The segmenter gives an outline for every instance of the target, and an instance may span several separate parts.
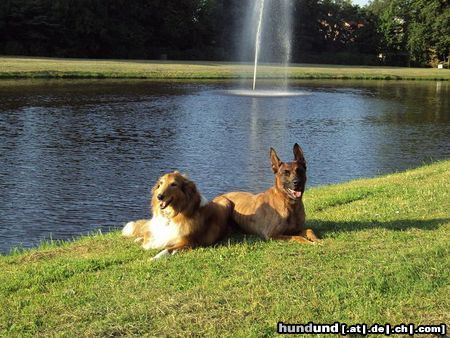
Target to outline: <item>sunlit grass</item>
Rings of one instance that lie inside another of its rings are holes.
[[[219,79],[250,78],[254,75],[252,65],[245,64],[218,62],[166,61],[118,60],[60,59],[50,58],[11,57],[0,57],[0,78],[105,78],[156,79]],[[450,71],[446,69],[386,67],[323,65],[292,64],[288,71],[289,78],[294,79],[375,79],[410,80],[414,79],[421,80],[450,80]],[[258,71],[258,78],[281,78],[285,76],[286,69],[277,65],[262,65]]]
[[[234,236],[216,247],[196,249],[156,262],[148,261],[155,251],[145,252],[131,241],[120,237],[118,233],[92,235],[73,242],[56,245],[47,244],[41,248],[0,257],[0,336],[114,336],[118,335],[179,336],[234,336],[249,337],[274,336],[277,322],[304,323],[311,321],[318,323],[397,323],[436,324],[450,322],[450,251],[450,161],[444,161],[402,173],[311,189],[305,193],[308,222],[324,239],[324,246],[311,246],[276,241],[264,242],[254,237]]]

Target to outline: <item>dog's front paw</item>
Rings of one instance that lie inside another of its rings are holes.
[[[314,245],[319,246],[323,246],[324,244],[323,240],[316,239],[316,240],[311,243]]]
[[[170,253],[168,249],[165,249],[163,250],[149,260],[153,261],[158,260],[166,256],[170,255]]]

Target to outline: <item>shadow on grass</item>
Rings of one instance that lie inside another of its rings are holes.
[[[346,232],[359,231],[380,228],[397,231],[402,231],[410,229],[431,230],[435,230],[442,224],[450,222],[450,218],[436,218],[438,219],[424,220],[407,219],[383,222],[371,221],[336,222],[334,221],[313,220],[308,220],[306,226],[312,229],[321,237],[328,232]]]
[[[240,244],[244,243],[251,244],[259,243],[264,241],[265,240],[259,237],[260,236],[250,234],[246,234],[235,229],[233,229],[223,240],[218,243],[218,245],[222,246],[223,245],[227,246],[230,245]]]
[[[340,222],[317,220],[308,220],[306,224],[306,228],[312,228],[319,238],[324,238],[328,232],[340,233],[347,232],[360,231],[372,229],[383,228],[388,230],[401,231],[410,229],[431,230],[436,230],[442,224],[450,222],[450,218],[436,218],[438,219],[424,220],[414,220],[408,219],[384,222],[368,221]],[[223,245],[244,243],[253,244],[264,241],[263,239],[255,235],[246,234],[242,233],[237,230],[233,230],[232,233],[219,243],[219,245]]]

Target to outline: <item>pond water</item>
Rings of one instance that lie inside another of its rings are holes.
[[[75,81],[5,81],[0,84],[0,252],[7,252],[15,246],[30,247],[45,239],[68,239],[100,229],[107,230],[118,228],[128,220],[149,216],[150,188],[160,174],[176,169],[187,172],[207,198],[232,190],[262,191],[273,183],[268,148],[274,147],[282,160],[292,160],[292,145],[297,142],[303,147],[308,164],[308,187],[389,173],[419,166],[430,161],[446,158],[450,155],[450,82],[300,81],[292,84],[292,89],[300,91],[305,95],[277,98],[224,95],[224,91],[234,87],[231,82]]]

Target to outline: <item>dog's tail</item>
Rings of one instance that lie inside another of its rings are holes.
[[[122,235],[126,237],[143,237],[146,231],[147,233],[148,229],[148,221],[150,220],[142,219],[140,220],[132,221],[127,223],[122,230]]]

